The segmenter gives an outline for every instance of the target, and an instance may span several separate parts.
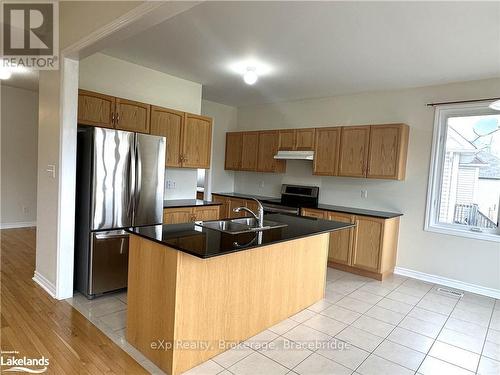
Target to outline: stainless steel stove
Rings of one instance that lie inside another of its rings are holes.
[[[315,207],[318,205],[319,187],[315,186],[306,186],[283,184],[281,191],[281,199],[271,200],[267,200],[262,202],[265,213],[281,213],[300,216],[300,208],[305,207]]]

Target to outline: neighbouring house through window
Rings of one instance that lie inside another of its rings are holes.
[[[434,231],[496,241],[500,241],[499,220],[500,188],[500,112],[488,108],[488,103],[477,103],[466,105],[441,106],[436,108],[433,150],[426,218],[426,229]]]

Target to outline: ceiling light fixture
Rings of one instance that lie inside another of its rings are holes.
[[[489,105],[489,109],[490,108],[494,110],[500,111],[500,100],[497,100],[493,102]]]
[[[247,68],[244,74],[243,75],[243,79],[246,84],[251,85],[255,84],[257,82],[258,78],[258,76],[254,67],[247,67]]]

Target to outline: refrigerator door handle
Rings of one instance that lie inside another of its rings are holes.
[[[136,157],[137,153],[136,148],[136,142],[133,142],[130,151],[130,158],[129,163],[130,161],[129,190],[130,191],[129,204],[127,209],[129,217],[133,218],[135,215],[135,210],[136,204],[135,200],[136,178]],[[134,225],[134,220],[132,219],[130,224]],[[135,140],[135,135],[134,138]]]
[[[135,185],[135,195],[134,204],[137,209],[137,205],[138,206],[141,199],[142,176],[142,159],[141,155],[140,142],[136,141],[136,173],[135,180],[136,178]],[[136,225],[135,220],[134,221],[134,225]]]

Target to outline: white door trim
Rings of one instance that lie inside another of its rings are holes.
[[[78,60],[103,48],[104,43],[120,32],[120,37],[127,36],[174,16],[192,7],[198,3],[178,2],[145,2],[61,51],[60,58],[60,127],[59,170],[57,234],[56,271],[56,281],[54,286],[44,277],[36,271],[33,279],[53,296],[58,299],[72,298],[73,292],[75,217],[77,119],[79,64]]]

